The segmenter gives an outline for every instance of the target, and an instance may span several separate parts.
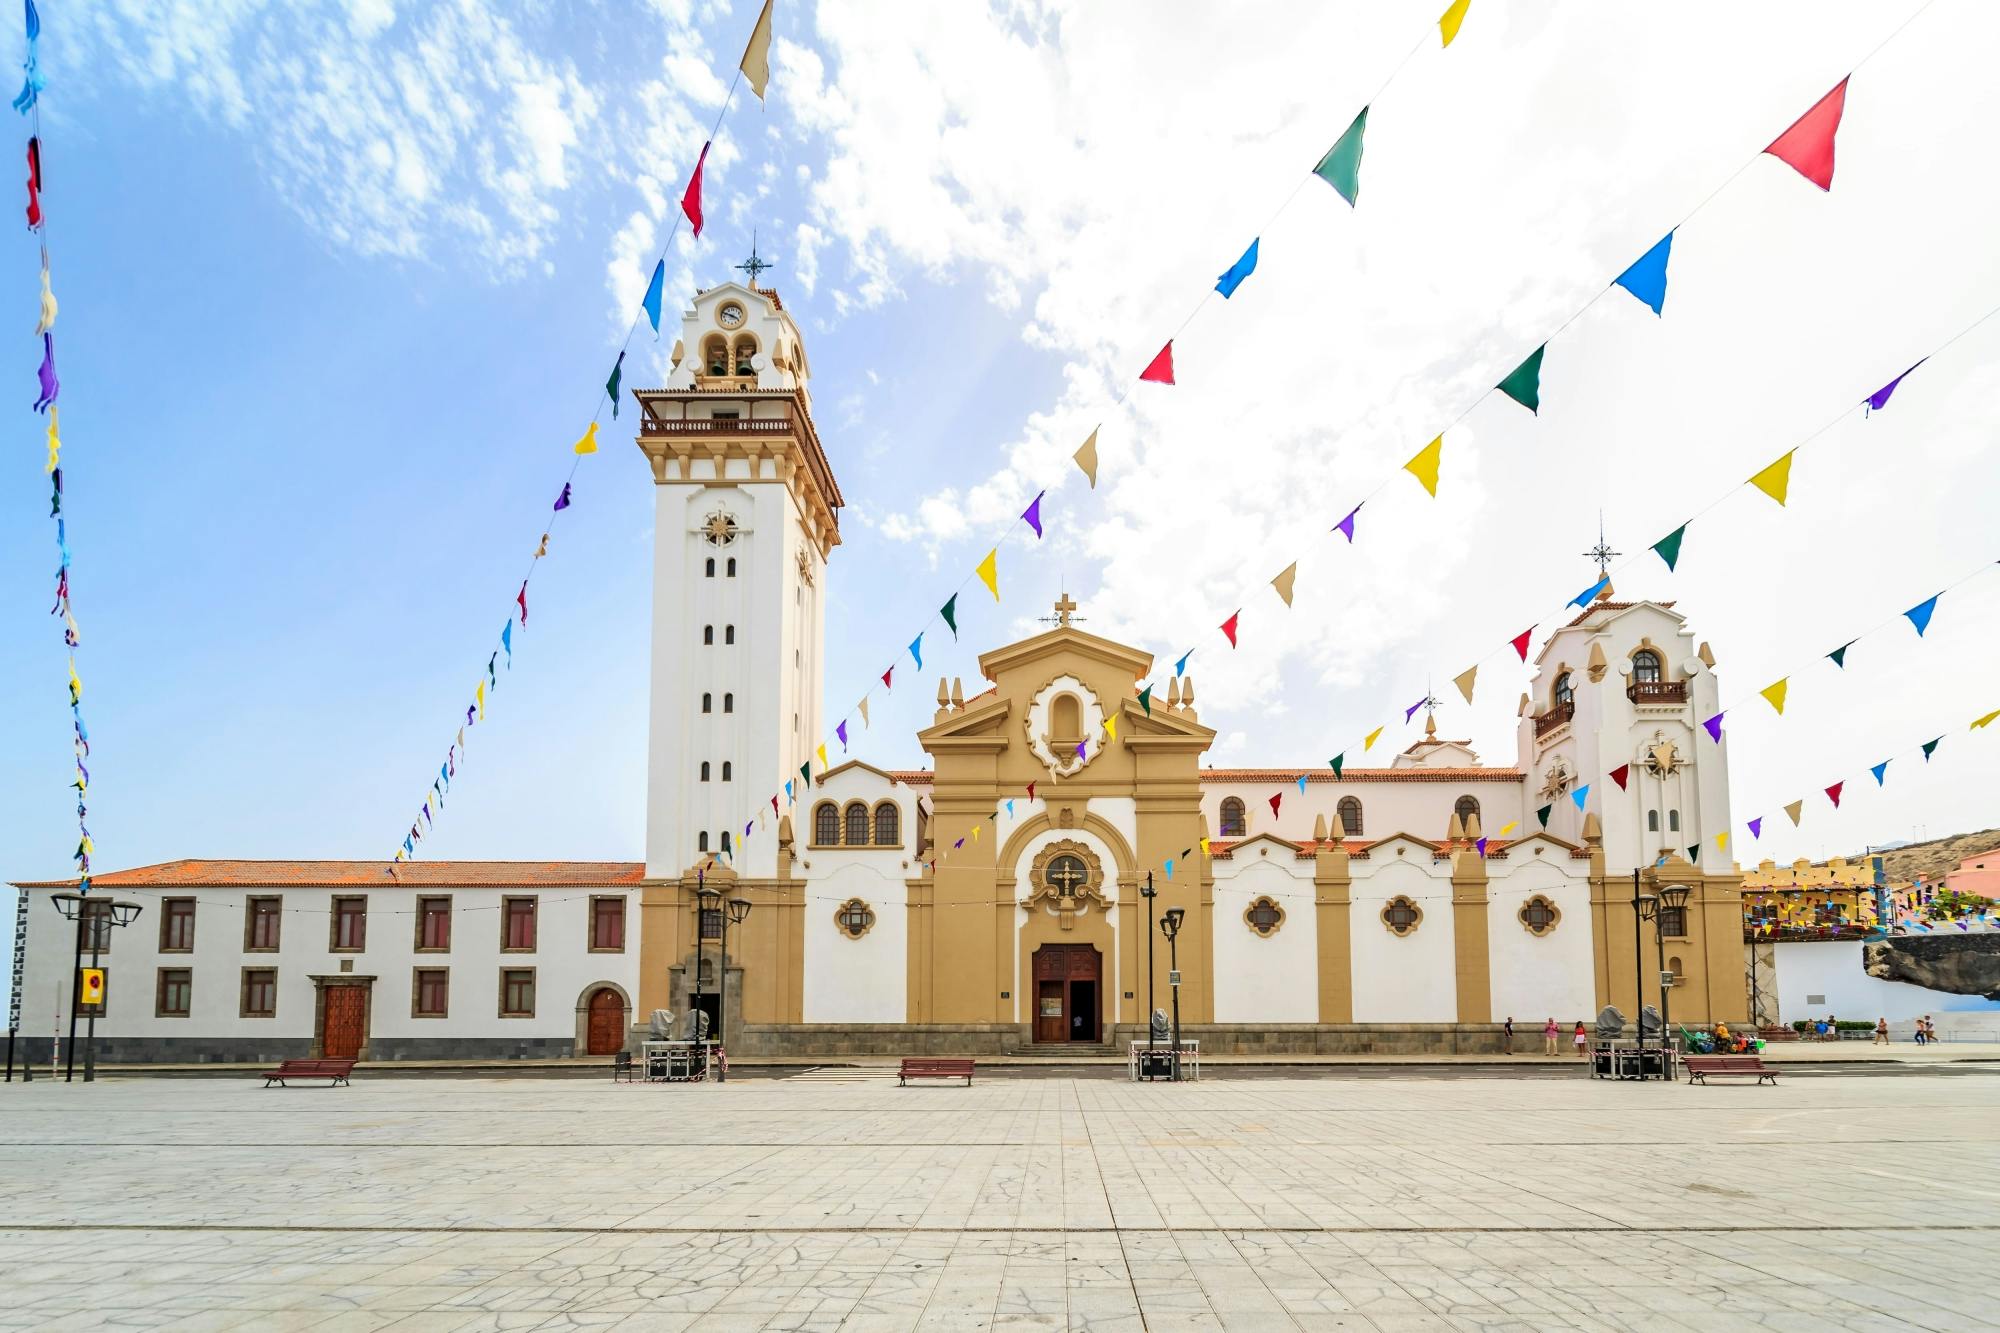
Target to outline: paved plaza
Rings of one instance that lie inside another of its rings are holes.
[[[370,1329],[1416,1329],[2000,1328],[1990,1260],[2000,1233],[2000,1072],[1962,1066],[1953,1073],[1791,1075],[1776,1087],[1615,1085],[1578,1078],[1227,1078],[1176,1087],[1048,1077],[906,1088],[859,1070],[691,1087],[566,1080],[359,1078],[351,1088],[262,1089],[253,1079],[142,1079],[0,1088],[0,1328]]]

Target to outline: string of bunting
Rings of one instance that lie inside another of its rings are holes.
[[[38,392],[32,408],[46,417],[46,470],[51,486],[50,504],[59,558],[51,615],[60,617],[67,656],[67,690],[71,721],[78,841],[73,857],[78,873],[78,892],[91,892],[94,843],[88,822],[90,737],[81,706],[83,686],[75,660],[81,637],[72,602],[72,556],[67,535],[58,402],[61,388],[55,364],[54,331],[59,307],[52,290],[50,251],[44,199],[40,102],[47,82],[39,64],[40,17],[34,0],[24,0],[25,57],[23,85],[11,105],[30,120],[30,131],[26,146],[26,224],[38,241],[40,293],[39,317],[35,330],[41,341],[42,359],[37,371]]]
[[[499,691],[501,658],[511,672],[516,627],[526,634],[529,616],[529,591],[533,576],[546,556],[558,518],[576,503],[575,480],[583,459],[598,452],[597,430],[607,404],[615,421],[619,414],[624,363],[642,316],[658,338],[662,316],[666,260],[684,218],[697,240],[704,229],[704,174],[706,158],[740,84],[746,80],[761,103],[768,83],[774,0],[765,0],[738,66],[698,157],[653,270],[639,309],[634,314],[606,380],[596,394],[590,422],[570,449],[567,468],[517,591],[460,723],[455,720],[453,737],[386,872],[394,877],[396,864],[413,858],[444,805],[451,783],[467,753],[466,733],[485,720],[489,693]]]

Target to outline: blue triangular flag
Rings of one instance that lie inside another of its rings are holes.
[[[1871,767],[1871,772],[1878,783],[1878,787],[1884,785],[1885,771],[1890,761],[1885,760],[1878,764]]]
[[[657,263],[642,304],[657,338],[660,329],[664,278],[664,258]]]
[[[1165,861],[1165,869],[1167,878],[1171,881],[1175,862],[1173,858],[1167,858]]]
[[[511,629],[512,621],[511,617],[503,626],[501,638],[502,645],[505,650],[509,660],[509,666],[511,670]]]
[[[1184,675],[1186,664],[1194,650],[1190,650],[1185,654],[1176,662],[1175,673],[1177,677]]]
[[[912,642],[909,647],[918,670],[922,670],[921,647],[922,636],[921,632]]]
[[[1568,605],[1587,609],[1596,598],[1611,582],[1608,574],[1590,587],[1569,601]]]
[[[1674,233],[1670,232],[1615,279],[1615,283],[1646,304],[1658,315],[1662,313],[1667,284],[1667,267]]]
[[[1930,621],[1938,599],[1943,594],[1938,594],[1903,613],[1915,627],[1918,634],[1922,637]]]
[[[1256,238],[1238,260],[1218,278],[1215,289],[1226,299],[1231,297],[1242,281],[1253,273],[1257,264],[1260,238]]]
[[[1583,811],[1586,805],[1588,794],[1590,790],[1590,784],[1584,784],[1571,793],[1573,801],[1578,811]]]

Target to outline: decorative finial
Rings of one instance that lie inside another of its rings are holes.
[[[775,265],[760,259],[757,248],[757,233],[753,228],[753,245],[751,257],[742,264],[735,266],[738,270],[746,273],[751,287],[756,288],[759,275]]]
[[[1064,590],[1061,597],[1054,605],[1055,615],[1039,618],[1039,623],[1052,624],[1058,627],[1066,627],[1084,619],[1073,614],[1079,607]]]
[[[1598,565],[1601,578],[1607,575],[1610,563],[1624,553],[1610,549],[1605,539],[1602,509],[1600,512],[1600,529],[1599,540],[1597,545],[1583,554]]]

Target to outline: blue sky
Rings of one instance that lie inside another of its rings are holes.
[[[961,644],[931,661],[970,679],[976,653],[1027,630],[1066,583],[1098,628],[1169,658],[1191,646],[1219,761],[1311,765],[1575,592],[1601,505],[1619,549],[1638,550],[1757,466],[2000,299],[2000,275],[1979,223],[2000,202],[1981,168],[2000,107],[1971,54],[1991,47],[1995,17],[1965,5],[1927,11],[1855,77],[1831,196],[1758,159],[1679,235],[1666,318],[1601,301],[1551,351],[1541,418],[1481,406],[1457,435],[1440,500],[1388,490],[1350,553],[1314,536],[1825,90],[1915,6],[1824,5],[1721,18],[1479,4],[1450,52],[1423,46],[1372,113],[1363,208],[1350,212],[1304,172],[1432,20],[1435,6],[1280,6],[1149,23],[1142,7],[901,9],[780,3],[769,104],[739,94],[709,169],[710,229],[669,261],[669,296],[725,277],[756,231],[810,343],[819,423],[850,504],[831,582],[829,715],[862,693],[1036,489],[1051,485],[1049,540],[1002,555],[1003,605],[968,599]],[[121,2],[46,7],[45,194],[54,264],[69,514],[100,869],[188,856],[388,856],[403,833],[479,674],[652,262],[754,5],[266,5],[243,0],[192,10]],[[1835,428],[1786,511],[1731,500],[1692,532],[1679,574],[1639,568],[1620,590],[1679,599],[1743,694],[2000,553],[1949,501],[1994,487],[2000,333],[1989,325],[1912,378],[1890,412]],[[622,422],[578,475],[577,499],[533,584],[530,623],[447,809],[432,856],[640,857],[652,486]],[[1786,718],[1744,717],[1733,766],[1738,821],[1969,718],[1989,681],[1996,592],[1968,584],[1921,643],[1886,638],[1843,679],[1797,678]],[[9,878],[65,874],[74,842],[61,640],[47,608],[55,565],[23,313],[16,436],[0,540],[0,834]],[[1776,842],[1785,857],[1988,823],[1999,762],[1967,747],[1952,775],[1891,787]],[[1233,302],[1211,302],[1178,343],[1183,386],[1112,401],[1260,226],[1265,263]],[[914,766],[936,679],[879,708],[859,755]],[[1508,760],[1517,680],[1442,723]],[[1063,460],[1101,419],[1107,478],[1090,493]],[[8,272],[17,311],[35,310],[35,247],[19,234]],[[1299,605],[1285,618],[1261,584],[1302,549]],[[668,344],[641,333],[626,383],[658,382]],[[1238,604],[1256,630],[1230,659],[1211,627]]]

